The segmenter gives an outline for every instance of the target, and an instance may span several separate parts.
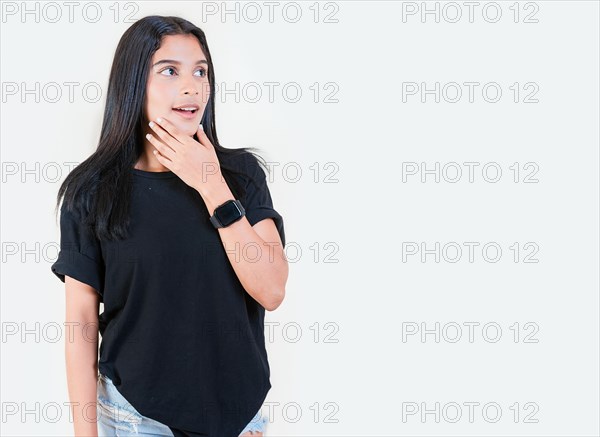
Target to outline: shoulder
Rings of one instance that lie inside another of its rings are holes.
[[[90,194],[80,191],[75,193],[69,192],[64,195],[61,205],[61,216],[83,223],[90,224],[90,203],[91,201]]]
[[[225,157],[222,162],[226,164],[227,168],[232,170],[242,179],[242,183],[247,187],[251,184],[260,184],[265,177],[265,172],[258,157],[254,154],[248,151],[242,151],[244,152],[229,155]]]

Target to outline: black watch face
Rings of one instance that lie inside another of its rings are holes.
[[[216,210],[215,214],[220,223],[226,226],[242,216],[242,214],[237,205],[233,200],[230,200]]]

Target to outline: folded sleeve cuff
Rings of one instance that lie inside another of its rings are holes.
[[[269,218],[273,218],[280,236],[283,245],[285,248],[285,234],[284,230],[283,219],[281,215],[274,209],[267,206],[263,206],[256,208],[252,209],[246,212],[246,216],[249,223],[253,226],[257,223],[264,219]]]
[[[76,251],[70,250],[61,250],[56,261],[51,267],[52,272],[64,283],[65,281],[65,275],[67,275],[89,285],[95,289],[102,298],[103,295],[103,285],[104,287],[103,274],[104,274],[102,265],[90,258]]]

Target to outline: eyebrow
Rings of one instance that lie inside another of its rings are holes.
[[[175,60],[165,59],[166,60],[161,60],[152,65],[155,67],[160,64],[167,63],[179,65],[182,63],[180,62]],[[204,64],[208,65],[208,64],[207,60],[198,60],[194,65]]]

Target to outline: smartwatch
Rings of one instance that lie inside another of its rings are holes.
[[[234,200],[230,199],[215,208],[213,215],[210,217],[210,221],[216,229],[226,227],[239,220],[245,215],[245,210],[240,201],[236,199]]]

